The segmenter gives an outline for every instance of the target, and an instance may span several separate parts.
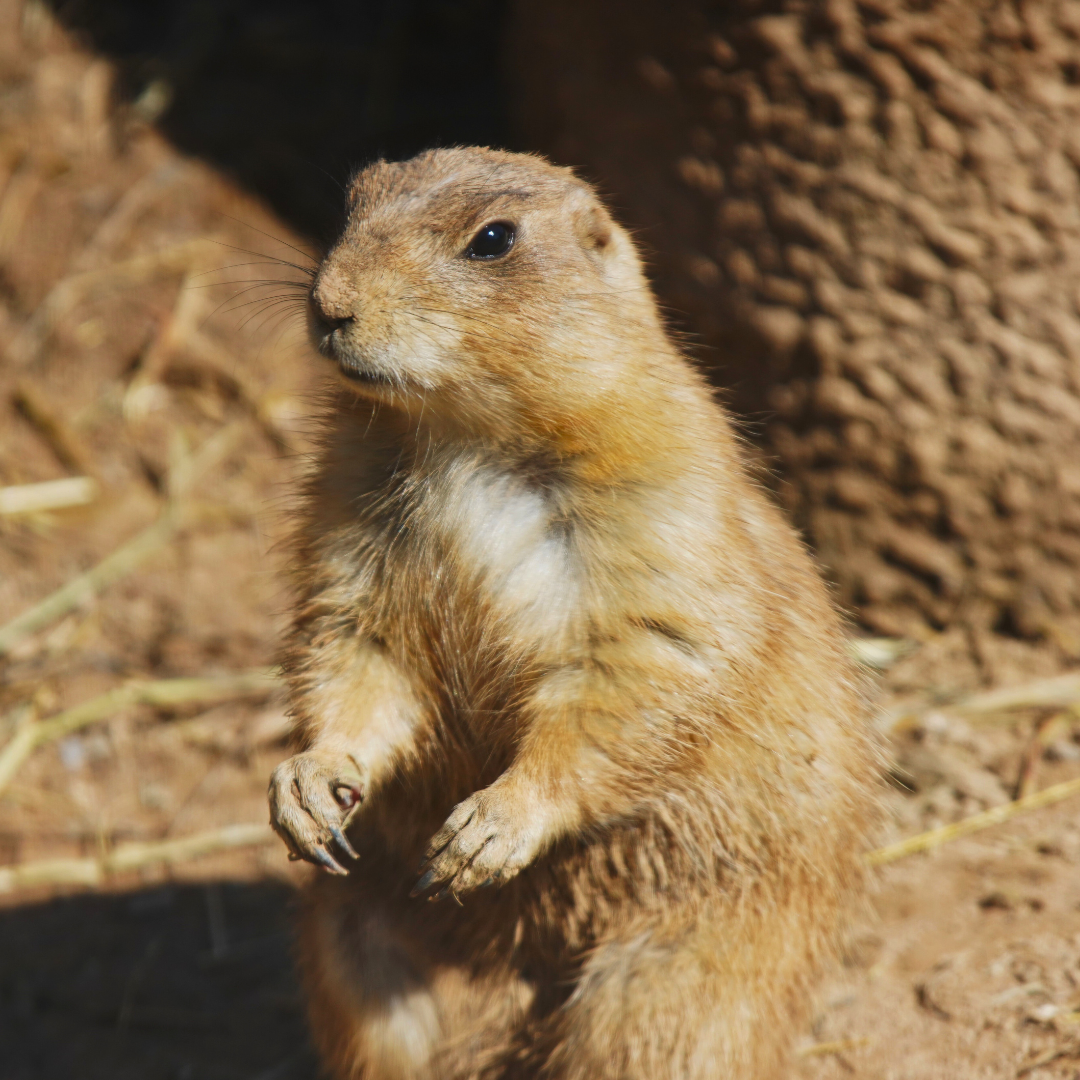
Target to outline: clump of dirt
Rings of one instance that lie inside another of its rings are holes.
[[[842,603],[877,631],[923,638],[948,626],[963,626],[984,675],[993,676],[997,635],[1037,643],[1063,662],[1080,657],[1080,299],[1080,124],[1080,20],[1074,5],[1039,0],[1019,6],[994,0],[756,0],[720,5],[684,0],[673,5],[518,1],[514,69],[521,120],[533,143],[599,181],[652,254],[659,290],[759,445],[779,466],[778,490],[829,568]]]

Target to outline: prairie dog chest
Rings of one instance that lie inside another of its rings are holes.
[[[491,612],[512,631],[536,638],[547,638],[569,630],[582,603],[583,571],[572,533],[565,525],[557,507],[546,492],[515,475],[489,466],[457,470],[433,492],[436,524],[461,576],[463,588],[479,589]]]

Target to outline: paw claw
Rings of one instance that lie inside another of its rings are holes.
[[[338,876],[347,876],[348,871],[337,862],[324,848],[317,847],[312,850],[312,857],[321,865],[330,872]]]
[[[459,897],[478,888],[500,885],[516,876],[536,855],[541,835],[530,827],[528,802],[507,797],[505,789],[494,786],[468,798],[453,809],[442,828],[433,836],[427,851],[426,871],[414,890],[413,896],[431,889],[441,890],[431,900],[451,895],[460,903]]]
[[[345,835],[342,829],[333,825],[330,829],[330,833],[338,847],[352,860],[359,860],[359,856]]]
[[[416,897],[427,890],[436,879],[436,871],[430,868],[417,882],[410,892],[410,897]]]
[[[358,805],[363,793],[363,783],[356,760],[330,751],[313,751],[297,755],[277,767],[271,777],[269,794],[272,825],[286,843],[292,858],[302,858],[336,875],[346,875],[348,871],[331,852],[355,861],[359,857],[345,833],[349,818],[344,813]]]

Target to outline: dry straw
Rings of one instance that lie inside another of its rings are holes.
[[[929,851],[944,844],[1009,820],[1024,813],[1052,805],[1080,793],[1080,778],[1060,783],[950,824],[933,829],[869,853],[865,859],[871,866],[883,865],[918,852]],[[964,719],[983,722],[996,716],[1012,717],[1017,711],[1073,709],[1080,704],[1080,673],[1072,672],[1018,686],[979,693],[957,701],[940,711]]]
[[[107,587],[132,571],[150,555],[168,543],[184,525],[185,517],[182,499],[199,478],[231,453],[245,433],[244,421],[236,421],[211,435],[187,463],[174,470],[170,478],[170,499],[154,522],[87,572],[78,576],[0,628],[0,656],[6,655],[31,636],[70,612],[86,604]]]
[[[35,748],[136,704],[163,706],[269,694],[279,684],[273,672],[264,670],[235,675],[182,679],[133,681],[47,719],[18,725],[15,736],[0,753],[0,793],[4,790]],[[223,850],[265,843],[274,837],[268,825],[239,824],[185,838],[121,845],[99,858],[46,860],[0,868],[0,892],[47,885],[101,886],[111,875],[154,865],[173,864]],[[865,856],[869,866],[880,866],[941,845],[1080,794],[1080,777],[876,850]],[[1073,706],[1080,698],[1080,675],[1066,675],[1019,687],[972,696],[949,707],[958,715],[976,716],[1022,709]],[[846,1048],[848,1043],[807,1048],[806,1054],[827,1054]]]
[[[928,851],[951,841],[1009,820],[1023,813],[1052,805],[1080,793],[1080,778],[1054,785],[1039,792],[968,817],[952,824],[933,829],[869,853],[865,860],[872,866],[883,865],[921,851]]]
[[[20,725],[14,736],[0,752],[0,794],[4,791],[33,751],[46,743],[65,736],[88,725],[108,718],[122,709],[141,704],[159,707],[169,707],[197,702],[204,703],[246,697],[265,697],[279,685],[271,670],[258,670],[246,673],[217,676],[155,680],[135,680],[49,718]]]
[[[99,491],[97,482],[92,477],[70,477],[38,483],[4,487],[0,488],[0,515],[30,514],[89,504],[97,498]]]
[[[217,250],[209,239],[197,239],[183,242],[157,252],[142,255],[104,267],[68,276],[56,284],[7,346],[6,361],[14,368],[26,367],[33,363],[62,319],[77,306],[107,294],[142,285],[161,277],[180,276],[204,265],[213,258]]]
[[[233,849],[261,845],[274,841],[275,835],[267,823],[249,823],[232,825],[180,838],[149,842],[132,842],[119,845],[101,857],[41,860],[8,867],[0,867],[0,894],[40,887],[73,886],[96,888],[105,885],[114,875],[184,862]]]

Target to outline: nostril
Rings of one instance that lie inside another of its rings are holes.
[[[358,298],[347,277],[341,268],[331,263],[323,263],[309,293],[310,304],[315,317],[328,334],[346,327],[353,322]]]
[[[355,321],[355,317],[351,315],[343,316],[333,316],[329,315],[324,312],[320,312],[320,318],[326,327],[329,333],[346,327]]]

